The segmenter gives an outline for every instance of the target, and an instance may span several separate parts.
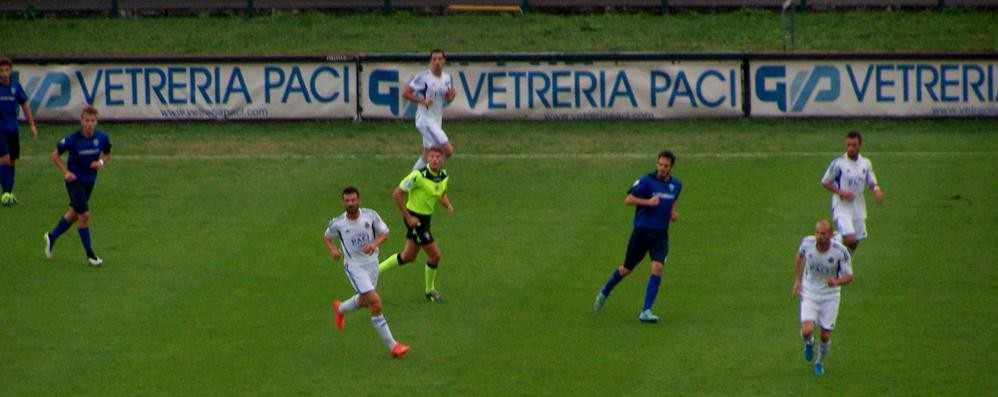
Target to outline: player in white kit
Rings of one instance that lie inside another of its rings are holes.
[[[851,131],[847,134],[846,143],[846,153],[832,161],[822,178],[821,183],[825,188],[833,193],[832,200],[832,218],[844,244],[852,251],[856,249],[860,241],[867,237],[865,220],[867,215],[864,194],[865,188],[873,190],[875,200],[879,205],[884,199],[883,191],[877,183],[872,164],[868,159],[860,155],[860,151],[862,144],[862,138],[859,132]]]
[[[393,357],[401,357],[409,351],[410,347],[395,340],[382,313],[382,302],[375,289],[378,281],[379,246],[387,240],[389,229],[376,211],[360,207],[359,191],[353,187],[343,189],[342,198],[346,212],[330,221],[324,235],[326,245],[335,261],[344,260],[344,269],[348,278],[356,293],[344,302],[337,300],[333,302],[333,307],[337,328],[343,330],[345,323],[345,313],[366,306],[370,309],[372,324],[390,350]],[[340,240],[342,251],[335,246],[334,239]]]
[[[849,284],[853,279],[850,253],[844,245],[832,239],[832,225],[826,220],[821,220],[816,224],[815,235],[804,238],[799,246],[796,259],[796,275],[791,297],[800,296],[800,309],[801,333],[804,343],[804,359],[810,362],[814,358],[814,344],[813,331],[816,323],[821,329],[821,342],[820,351],[813,368],[815,374],[819,376],[824,374],[824,361],[829,353],[831,339],[839,309],[841,286]]]
[[[415,125],[422,135],[423,152],[413,166],[413,170],[420,170],[426,166],[425,156],[428,149],[435,146],[442,149],[446,158],[453,155],[454,149],[442,127],[442,113],[444,102],[449,103],[453,101],[457,94],[454,88],[450,74],[443,71],[445,60],[445,55],[442,49],[433,49],[430,54],[430,69],[419,74],[408,84],[403,93],[403,98],[418,103],[415,119]]]

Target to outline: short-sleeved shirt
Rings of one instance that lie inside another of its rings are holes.
[[[627,192],[641,199],[649,199],[655,196],[659,196],[659,203],[656,207],[642,206],[636,206],[633,224],[635,229],[660,230],[668,230],[675,201],[677,200],[682,188],[682,183],[678,178],[671,176],[666,180],[658,179],[656,171],[638,178]]]
[[[24,90],[20,84],[12,81],[10,85],[4,85],[0,84],[0,133],[11,134],[18,133],[18,122],[17,118],[20,105],[25,103],[28,98]]]
[[[372,265],[377,266],[379,261],[379,249],[369,255],[364,252],[364,246],[374,241],[377,237],[388,233],[389,229],[377,212],[367,208],[359,208],[360,213],[357,219],[348,219],[346,212],[329,221],[324,235],[327,240],[339,239],[345,256],[345,265]]]
[[[69,153],[67,168],[76,175],[76,181],[83,183],[95,183],[97,176],[97,171],[90,168],[91,162],[98,161],[101,157],[102,153],[110,153],[112,145],[108,135],[100,130],[95,130],[94,135],[88,138],[83,135],[82,131],[79,130],[72,134],[68,135],[58,142],[57,149],[60,155],[68,151]]]
[[[873,188],[877,185],[877,181],[872,164],[869,160],[860,154],[854,162],[846,153],[832,161],[821,179],[822,184],[833,182],[836,188],[852,192],[855,198],[851,201],[846,201],[837,194],[833,194],[831,203],[833,219],[837,213],[844,212],[857,219],[865,219],[867,215],[864,194],[866,187]]]
[[[440,77],[435,76],[430,70],[426,70],[415,77],[409,84],[417,97],[421,99],[432,98],[434,102],[429,106],[418,106],[415,120],[417,125],[422,123],[431,122],[437,125],[442,125],[442,111],[446,95],[453,85],[450,74],[443,72]]]
[[[404,178],[399,184],[399,188],[408,194],[406,205],[409,211],[423,215],[432,215],[436,205],[447,190],[448,176],[447,171],[442,169],[436,174],[431,171],[427,166],[422,169],[413,171]]]
[[[801,281],[801,295],[802,299],[817,300],[839,297],[841,286],[829,287],[827,283],[827,277],[838,278],[844,275],[852,275],[851,257],[847,248],[837,241],[831,240],[829,250],[821,253],[817,247],[817,240],[815,236],[807,236],[802,241],[798,249],[798,256],[804,259]]]

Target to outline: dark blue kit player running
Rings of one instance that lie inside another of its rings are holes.
[[[682,188],[682,182],[671,175],[676,156],[669,150],[659,153],[656,171],[642,176],[630,187],[624,204],[636,206],[633,223],[634,227],[628,245],[624,263],[615,270],[597,296],[594,305],[594,312],[599,313],[613,288],[625,277],[648,255],[651,259],[651,273],[647,286],[643,308],[639,315],[639,321],[647,323],[655,323],[660,318],[652,313],[651,309],[657,294],[661,280],[661,274],[669,251],[668,230],[670,222],[678,220],[676,203]]]
[[[70,200],[70,206],[52,231],[44,234],[46,258],[52,258],[54,244],[57,238],[70,228],[76,222],[79,235],[90,265],[95,267],[102,265],[102,260],[94,252],[91,245],[89,222],[91,215],[88,204],[97,178],[97,174],[110,159],[111,143],[107,134],[96,129],[98,112],[94,107],[86,106],[81,113],[81,129],[60,140],[52,155],[53,161],[62,173]],[[62,162],[62,154],[69,152],[67,163]]]

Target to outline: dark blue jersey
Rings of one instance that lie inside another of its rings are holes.
[[[60,155],[68,151],[69,154],[67,166],[69,170],[75,174],[78,182],[87,183],[95,183],[98,172],[90,167],[93,161],[98,161],[101,157],[101,153],[110,153],[112,146],[108,135],[99,130],[95,130],[94,135],[88,138],[83,135],[82,131],[78,131],[63,138],[57,145],[57,149]]]
[[[24,90],[19,83],[12,81],[10,85],[4,85],[0,84],[0,133],[13,134],[18,132],[18,123],[17,116],[20,105],[26,102],[28,98]]]
[[[656,173],[652,172],[639,178],[627,192],[641,199],[649,199],[655,196],[659,197],[659,204],[654,207],[636,205],[634,220],[634,229],[667,230],[671,219],[671,215],[674,204],[678,198],[682,187],[682,181],[672,176],[667,180],[662,180],[657,177]]]

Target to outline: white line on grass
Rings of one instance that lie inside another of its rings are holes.
[[[313,155],[293,154],[175,154],[171,155],[153,154],[112,154],[113,159],[136,161],[166,161],[177,160],[200,161],[259,160],[362,159],[396,159],[413,157],[414,154],[317,154]],[[594,159],[639,159],[654,156],[655,152],[646,153],[547,153],[513,154],[463,153],[455,155],[460,158],[494,160]],[[692,152],[676,154],[685,158],[716,158],[720,159],[763,158],[832,157],[843,154],[840,152]],[[997,156],[998,152],[916,151],[918,152],[874,152],[864,153],[872,158],[879,157],[956,157],[979,156]],[[47,156],[24,156],[20,159],[31,161],[51,158]]]

